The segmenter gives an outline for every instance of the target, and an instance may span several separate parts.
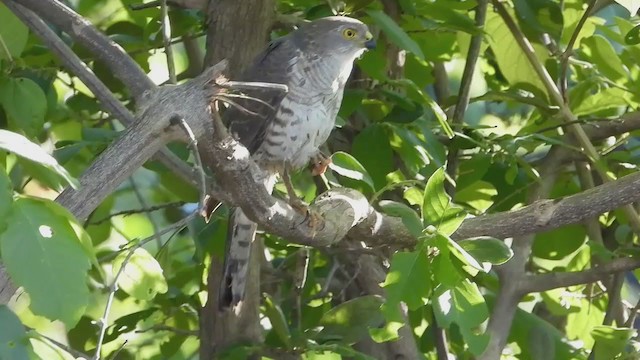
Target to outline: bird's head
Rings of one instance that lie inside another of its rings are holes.
[[[296,31],[301,35],[305,37],[309,46],[318,53],[327,53],[333,55],[343,55],[354,59],[362,54],[365,50],[375,48],[375,42],[371,33],[366,25],[357,19],[343,16],[332,16],[318,19],[303,25]]]

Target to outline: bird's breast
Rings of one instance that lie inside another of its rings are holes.
[[[255,155],[260,162],[278,167],[286,162],[295,168],[304,167],[326,141],[334,126],[337,113],[342,96],[342,90],[335,93],[319,96],[319,101],[310,104],[297,102],[294,98],[287,96],[282,102],[273,121],[266,131],[263,143]]]

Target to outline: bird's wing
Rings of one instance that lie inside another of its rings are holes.
[[[276,110],[284,97],[282,91],[271,89],[254,89],[244,92],[244,95],[261,100],[265,103],[245,98],[244,99],[236,98],[232,99],[240,106],[233,106],[224,113],[224,120],[229,122],[229,132],[253,154],[262,143],[266,130],[276,114]],[[255,61],[244,71],[241,77],[242,81],[264,82],[288,85],[291,78],[290,73],[293,66],[298,59],[299,53],[289,35],[271,42],[265,51],[256,57]]]

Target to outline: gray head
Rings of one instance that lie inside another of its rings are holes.
[[[360,21],[352,18],[341,16],[332,16],[315,20],[304,24],[297,30],[293,34],[295,41],[305,50],[314,52],[321,55],[326,55],[327,51],[330,55],[342,55],[355,58],[367,49],[371,49],[375,47],[375,42],[370,31],[366,25]]]

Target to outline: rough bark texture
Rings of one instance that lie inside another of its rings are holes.
[[[254,56],[265,47],[268,41],[268,34],[275,17],[275,0],[238,1],[234,0],[211,0],[207,12],[207,33],[205,66],[210,66],[224,59],[229,60],[228,75],[233,80],[244,67],[248,65]],[[218,311],[217,301],[223,263],[221,259],[213,259],[207,279],[208,301],[200,313],[201,321],[200,335],[201,341],[200,358],[210,359],[230,345],[241,342],[258,344],[261,340],[261,329],[259,321],[259,308],[261,296],[260,287],[260,254],[254,243],[249,269],[247,285],[245,296],[246,300],[238,314],[231,311]],[[207,162],[211,162],[210,157]]]
[[[238,74],[252,59],[256,54],[264,48],[268,40],[268,34],[275,18],[275,0],[267,0],[240,1],[234,0],[212,0],[209,4],[207,13],[207,23],[208,27],[206,44],[207,50],[205,57],[205,66],[210,66],[224,59],[228,59],[230,63],[228,73],[231,78]]]

